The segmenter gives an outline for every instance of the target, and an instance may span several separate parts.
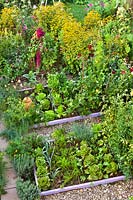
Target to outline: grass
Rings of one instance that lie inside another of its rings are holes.
[[[68,12],[71,13],[72,13],[73,17],[77,19],[77,21],[83,22],[84,18],[87,14],[87,10],[85,8],[88,6],[84,5],[79,5],[72,3],[67,3],[66,6],[67,4]]]

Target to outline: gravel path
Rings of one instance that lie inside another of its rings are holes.
[[[129,180],[127,181],[122,181],[112,184],[98,186],[86,189],[76,190],[64,193],[62,193],[45,197],[42,198],[42,200],[44,199],[47,200],[129,200],[129,197],[133,196],[133,180]]]
[[[62,128],[66,130],[67,131],[71,131],[73,125],[77,124],[84,123],[87,125],[88,125],[93,122],[94,123],[98,123],[100,119],[99,117],[95,118],[91,118],[93,119],[89,118],[85,120],[82,120],[69,123],[60,124],[51,126],[45,126],[37,128],[31,128],[30,132],[33,133],[31,132],[36,132],[37,134],[46,135],[48,136],[51,135],[52,132],[53,134],[54,130],[58,129],[62,129]]]

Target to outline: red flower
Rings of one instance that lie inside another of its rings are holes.
[[[80,52],[77,56],[77,58],[80,58],[81,57],[81,53]]]
[[[133,67],[131,67],[130,70],[131,74],[133,71]]]
[[[94,57],[94,53],[90,53],[89,55],[90,57]]]
[[[115,74],[117,72],[114,70],[112,70],[112,74]]]
[[[45,35],[45,33],[42,28],[38,28],[36,31],[36,35],[38,39],[39,39]]]
[[[93,50],[93,47],[90,43],[88,46],[88,50],[91,51]]]
[[[41,53],[39,49],[36,53],[35,62],[36,68],[39,68],[41,64]]]
[[[125,73],[126,75],[126,71],[124,70],[122,70],[121,73],[122,74],[124,75]]]

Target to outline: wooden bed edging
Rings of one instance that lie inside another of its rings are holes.
[[[92,113],[86,116],[78,116],[66,118],[60,119],[55,120],[47,122],[46,124],[44,123],[36,124],[32,127],[34,128],[38,128],[46,126],[50,126],[62,124],[66,123],[70,123],[75,121],[84,120],[90,118],[94,118],[102,116],[102,113],[100,112],[95,112],[97,113]]]
[[[70,186],[62,188],[55,189],[51,190],[47,190],[47,191],[40,192],[40,196],[44,196],[53,195],[59,193],[65,192],[73,190],[82,189],[88,188],[100,185],[103,185],[116,182],[121,181],[126,179],[126,177],[124,176],[119,176],[117,177],[116,177],[105,179],[100,180],[91,182],[89,182],[81,184]]]

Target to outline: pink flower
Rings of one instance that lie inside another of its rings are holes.
[[[93,5],[94,4],[90,3],[86,5],[89,7],[93,7]]]
[[[90,10],[88,9],[90,8],[85,8],[86,11]]]
[[[35,64],[36,68],[39,68],[41,64],[41,54],[40,50],[37,50],[35,58]]]
[[[124,70],[122,70],[121,73],[122,74],[124,75],[125,73],[126,75],[126,71]]]
[[[39,39],[45,35],[45,33],[42,28],[38,28],[36,31],[36,35],[38,39]]]
[[[32,15],[31,17],[32,19],[36,19],[36,16]]]
[[[26,31],[28,29],[26,24],[25,26],[24,24],[23,29],[23,31]]]
[[[100,2],[100,6],[102,7],[106,7],[105,6],[104,2]]]

